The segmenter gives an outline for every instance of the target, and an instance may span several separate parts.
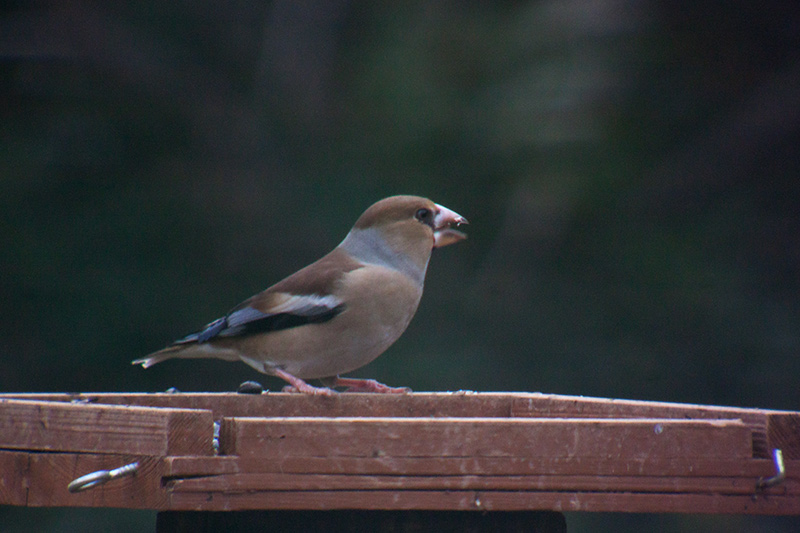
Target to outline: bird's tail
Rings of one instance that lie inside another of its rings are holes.
[[[176,358],[213,358],[231,361],[235,361],[239,359],[239,353],[234,350],[216,346],[212,343],[201,343],[192,342],[183,344],[175,344],[158,351],[152,353],[142,358],[132,361],[133,365],[141,365],[144,369],[166,360]]]
[[[174,345],[152,353],[143,358],[134,360],[131,364],[136,365],[140,365],[145,369],[151,366],[171,358],[180,357],[178,353],[183,347],[178,345]]]

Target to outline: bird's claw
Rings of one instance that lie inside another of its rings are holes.
[[[287,385],[282,388],[282,392],[291,393],[300,393],[314,395],[331,396],[337,394],[336,391],[326,387],[316,387],[306,384],[306,387],[297,387],[293,385]]]
[[[391,387],[381,383],[373,379],[340,378],[338,377],[328,384],[333,387],[344,387],[347,392],[381,393],[390,394],[406,394],[413,391],[407,387]]]

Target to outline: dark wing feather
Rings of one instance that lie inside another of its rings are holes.
[[[212,322],[199,332],[187,336],[174,344],[199,343],[206,342],[215,338],[242,336],[291,328],[307,324],[324,322],[331,319],[343,311],[345,307],[339,300],[331,296],[325,297],[311,296],[289,296],[286,302],[276,306],[274,312],[266,313],[250,306],[239,307],[227,315]]]
[[[337,248],[313,264],[304,268],[273,286],[243,302],[232,310],[229,314],[208,324],[201,331],[188,335],[173,344],[202,343],[217,338],[240,336],[292,328],[307,324],[326,322],[343,311],[345,307],[343,303],[331,295],[343,275],[356,269],[363,267],[362,263],[352,258],[341,249]]]

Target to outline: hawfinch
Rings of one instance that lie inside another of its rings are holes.
[[[375,203],[364,212],[344,239],[334,250],[315,262],[233,308],[227,315],[212,322],[199,331],[176,341],[170,346],[133,362],[145,368],[171,358],[215,358],[232,361],[241,360],[261,372],[281,378],[290,384],[284,390],[315,394],[332,394],[332,389],[311,386],[303,380],[319,378],[328,387],[343,387],[356,392],[406,392],[410,389],[389,387],[372,380],[340,378],[340,374],[362,367],[376,358],[398,339],[408,326],[420,303],[427,266],[433,249],[462,241],[466,236],[450,227],[468,222],[462,216],[425,198],[413,196],[393,196]]]

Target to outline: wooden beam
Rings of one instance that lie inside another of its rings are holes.
[[[681,494],[698,493],[754,495],[756,491],[756,478],[723,475],[714,477],[692,476],[660,476],[538,475],[442,475],[420,476],[385,475],[342,475],[269,473],[265,474],[242,473],[204,478],[191,478],[169,482],[168,489],[171,493],[190,492],[217,493],[295,491],[340,491],[344,490],[389,491],[395,492],[420,490],[435,491],[470,490],[483,491],[520,491],[524,492],[559,491]],[[788,491],[798,495],[800,486],[793,479],[780,489],[769,489],[762,492],[765,496],[782,495]]]
[[[163,460],[145,456],[106,454],[38,453],[0,451],[0,505],[13,505],[41,507],[110,507],[148,509],[160,509],[166,506],[167,496],[161,484],[163,476]],[[139,467],[133,476],[117,479],[83,492],[71,493],[67,490],[69,483],[78,477],[98,471],[114,469],[138,461]]]
[[[512,400],[518,394],[500,393],[416,393],[400,395],[353,393],[344,393],[331,396],[313,396],[298,394],[269,392],[259,395],[228,393],[94,393],[73,394],[55,393],[32,393],[0,394],[0,398],[7,398],[63,402],[76,401],[97,404],[146,406],[213,410],[216,420],[223,417],[296,416],[341,417],[346,416],[407,417],[507,417],[511,415]]]
[[[800,514],[800,460],[794,459],[800,439],[800,413],[792,412],[530,394],[480,393],[444,393],[397,395],[342,394],[326,397],[273,393],[254,396],[225,394],[0,394],[0,503],[35,506],[87,506],[185,510],[316,509],[508,511],[559,510]],[[136,460],[142,465],[135,476],[117,479],[81,493],[68,493],[68,482],[88,473],[117,468]],[[786,478],[767,489],[755,489],[759,479],[774,476],[776,466],[768,453],[776,443],[784,448]],[[212,455],[213,420],[222,421],[221,455]]]
[[[766,415],[767,421],[766,430],[767,444],[770,450],[777,449],[781,449],[783,453],[784,458],[791,460],[800,459],[800,413],[775,413]]]
[[[163,466],[162,459],[148,456],[109,454],[36,453],[30,455],[30,469],[27,477],[28,497],[26,505],[38,507],[109,507],[139,509],[165,509],[167,504],[167,496],[161,485]],[[67,490],[69,483],[77,478],[97,471],[114,469],[138,461],[139,467],[134,475],[113,480],[82,492],[72,493]]]
[[[772,495],[761,497],[750,495],[630,493],[576,492],[552,492],[456,490],[444,491],[324,491],[225,492],[174,492],[170,494],[169,509],[176,510],[229,511],[255,509],[320,510],[349,509],[380,510],[388,509],[401,510],[521,511],[536,510],[653,513],[723,513],[793,515],[800,514],[800,499],[796,495],[788,496]]]
[[[212,455],[213,420],[211,411],[83,404],[24,400],[0,399],[0,448],[26,450],[70,452],[89,452],[160,456],[173,455]]]
[[[22,452],[18,452],[0,451],[0,504],[7,505],[27,505],[27,485],[29,465],[29,454]]]
[[[221,441],[223,454],[271,458],[300,457],[543,457],[604,457],[609,459],[647,457],[703,457],[752,458],[751,430],[739,420],[702,420],[641,419],[631,420],[584,419],[408,418],[349,418],[281,417],[276,418],[224,418],[222,424]]]
[[[35,393],[0,394],[0,398],[11,398],[46,401],[78,401],[92,403],[211,410],[215,419],[226,417],[295,416],[345,417],[350,416],[399,417],[528,417],[577,418],[581,417],[632,418],[740,419],[753,430],[754,457],[770,458],[773,449],[780,448],[787,459],[800,459],[800,412],[742,408],[569,396],[535,393],[476,393],[460,391],[443,393],[414,393],[406,395],[344,394],[327,397],[280,393],[267,393],[259,395],[244,395],[232,393],[91,393],[81,394]]]
[[[775,475],[775,466],[771,460],[686,457],[644,457],[639,459],[619,458],[612,460],[602,457],[338,457],[288,457],[266,460],[260,457],[219,456],[215,457],[165,457],[164,475],[166,480],[196,477],[200,478],[241,473],[259,473],[369,475],[441,476],[464,475],[482,476],[497,475],[624,476],[698,477],[728,476],[749,479],[748,486],[755,486],[756,480]],[[788,461],[786,471],[800,480],[800,461]]]
[[[781,449],[787,459],[800,459],[800,413],[795,412],[744,408],[627,400],[617,400],[537,394],[515,396],[512,400],[511,417],[583,417],[636,418],[661,417],[695,419],[738,418],[750,426],[754,433],[754,457],[770,457],[773,449]]]

